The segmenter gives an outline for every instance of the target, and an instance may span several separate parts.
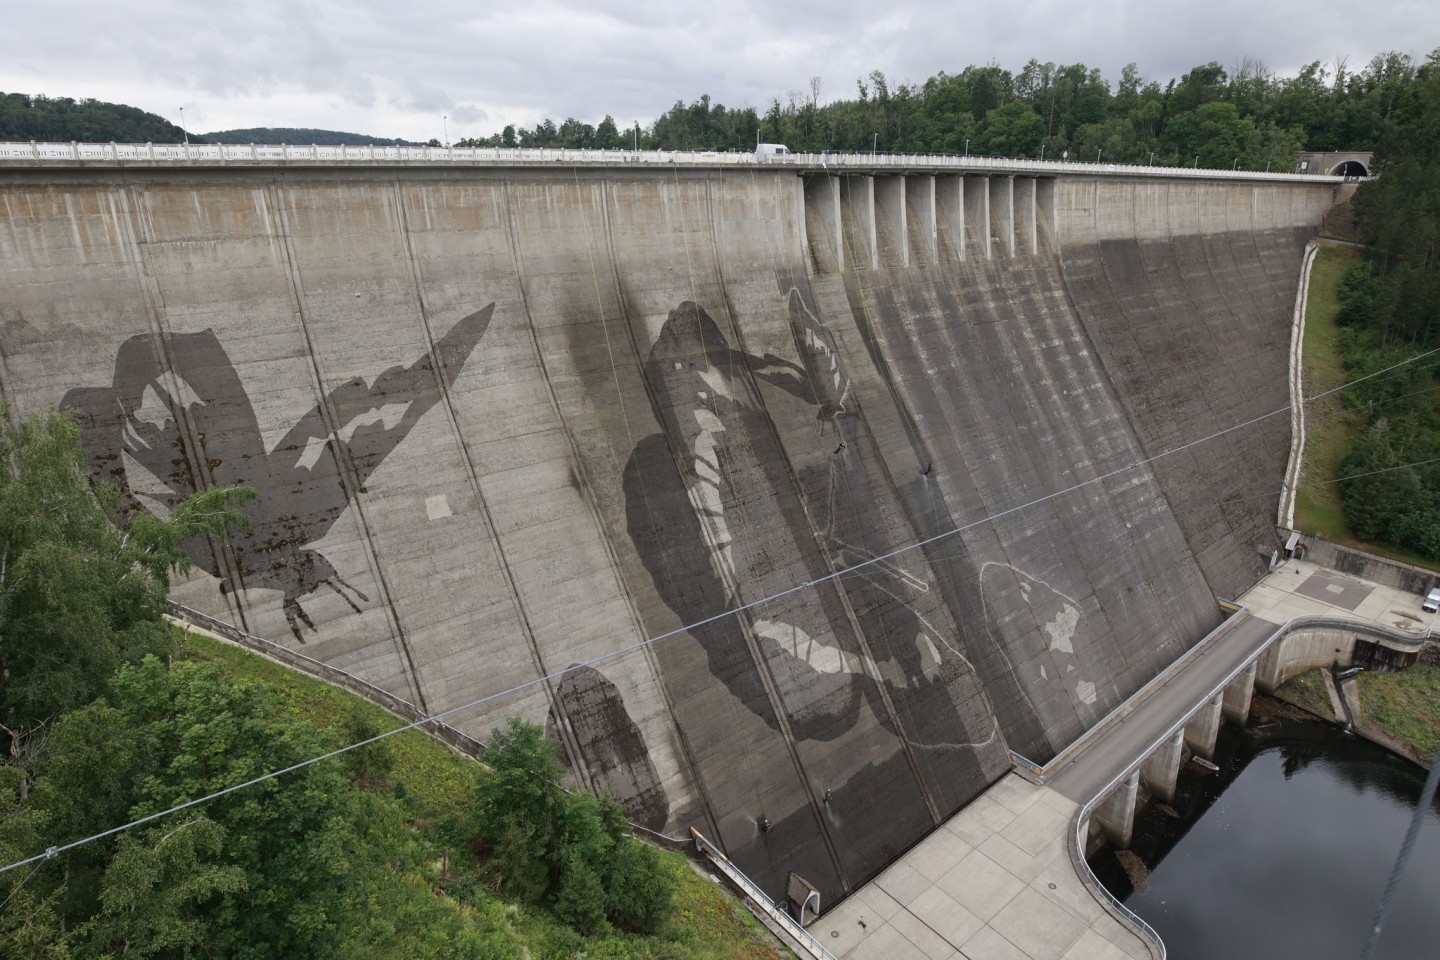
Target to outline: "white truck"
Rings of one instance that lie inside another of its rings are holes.
[[[764,162],[774,160],[784,160],[792,155],[788,147],[782,144],[766,143],[757,143],[755,154],[757,161]]]

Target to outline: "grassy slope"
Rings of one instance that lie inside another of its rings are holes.
[[[676,883],[671,926],[657,937],[615,936],[604,941],[584,940],[587,950],[600,950],[604,957],[652,957],[777,960],[790,954],[777,951],[758,922],[718,885],[696,873],[682,854],[661,850],[661,854]],[[348,742],[357,730],[367,728],[373,733],[402,727],[404,722],[358,696],[328,685],[236,647],[193,634],[185,634],[182,656],[222,664],[231,675],[263,682],[286,707],[338,740]],[[472,794],[480,765],[420,732],[410,731],[385,740],[392,763],[387,777],[392,784],[401,784],[420,819],[430,819],[463,809]],[[464,905],[438,892],[433,893],[442,910],[487,915],[491,927],[502,925],[537,958],[567,953],[574,935],[542,913],[518,909],[476,890],[487,901]]]
[[[1415,553],[1359,540],[1344,521],[1339,484],[1328,482],[1338,476],[1338,469],[1363,423],[1362,416],[1345,410],[1337,394],[1314,401],[1306,406],[1306,437],[1301,485],[1296,497],[1295,527],[1303,532],[1322,536],[1329,541],[1413,565],[1435,569],[1435,564]],[[1339,307],[1335,294],[1346,270],[1361,258],[1363,252],[1353,247],[1322,246],[1312,269],[1303,348],[1304,396],[1311,397],[1344,383],[1346,378],[1340,351],[1340,329],[1334,320]]]
[[[1417,757],[1432,758],[1440,748],[1440,666],[1418,663],[1403,671],[1395,673],[1361,673],[1357,679],[1360,697],[1360,707],[1366,722],[1380,724],[1406,745]]]
[[[1333,542],[1354,542],[1343,516],[1338,484],[1324,482],[1336,477],[1338,468],[1356,433],[1355,417],[1345,411],[1337,394],[1309,403],[1306,408],[1306,436],[1301,486],[1296,499],[1295,526],[1305,533],[1319,533]],[[1312,268],[1303,347],[1303,389],[1305,396],[1314,396],[1342,384],[1346,378],[1340,354],[1340,329],[1334,320],[1339,306],[1335,294],[1346,270],[1361,256],[1357,249],[1340,247],[1322,247]]]

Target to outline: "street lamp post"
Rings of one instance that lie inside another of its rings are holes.
[[[444,139],[444,143],[447,148],[449,147],[448,130],[448,115],[442,115],[442,127]]]
[[[1043,161],[1045,152],[1046,144],[1042,142],[1042,145],[1040,153],[1040,160]]]
[[[1097,148],[1097,155],[1096,164],[1100,163],[1102,154],[1103,152],[1103,148]]]
[[[968,147],[970,141],[968,137],[965,141],[965,156],[968,157]]]
[[[872,136],[872,157],[878,153],[878,132]]]
[[[1154,152],[1153,150],[1150,152],[1149,165],[1153,167],[1154,161]]]
[[[1198,155],[1196,155],[1194,159],[1194,168],[1198,170]]]
[[[179,110],[181,121],[182,134],[185,145],[188,145],[188,131],[186,127],[184,116],[183,105]]]

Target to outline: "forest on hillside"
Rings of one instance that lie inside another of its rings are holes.
[[[375,146],[423,146],[420,142],[391,138],[385,138],[339,131],[307,128],[269,127],[254,127],[211,132],[204,134],[206,142],[232,144],[346,145]]]
[[[1344,60],[1309,63],[1292,76],[1281,76],[1253,58],[1197,66],[1173,80],[1145,78],[1133,63],[1112,79],[1084,63],[1060,64],[1031,60],[1016,72],[993,63],[934,74],[920,83],[897,82],[877,70],[857,79],[849,95],[829,98],[823,77],[810,77],[806,89],[773,96],[765,107],[728,107],[706,93],[688,103],[681,99],[652,123],[621,128],[610,114],[594,124],[571,117],[558,123],[548,118],[530,128],[509,125],[491,136],[458,141],[457,146],[750,150],[757,141],[785,143],[793,150],[960,154],[1249,169],[1290,169],[1296,151],[1376,149],[1440,57],[1439,49],[1420,61],[1406,53],[1386,52],[1357,67]],[[0,139],[116,142],[178,142],[183,132],[165,119],[131,107],[94,101],[0,93]],[[214,142],[324,144],[396,144],[403,140],[305,128],[256,127],[207,134]]]
[[[1339,288],[1341,352],[1348,379],[1368,378],[1345,392],[1344,401],[1356,421],[1357,437],[1339,468],[1342,498],[1347,524],[1360,539],[1387,544],[1431,562],[1440,562],[1440,155],[1440,66],[1431,61],[1393,105],[1390,122],[1377,140],[1374,165],[1383,175],[1360,185],[1353,202],[1361,239],[1367,243],[1365,259],[1350,268]]]
[[[94,100],[0,92],[0,141],[22,142],[29,141],[147,143],[178,143],[184,138],[184,131],[164,118],[131,106]],[[204,142],[202,137],[190,134],[190,142]]]
[[[1228,68],[1212,61],[1166,82],[1142,77],[1134,63],[1126,67],[1114,85],[1099,70],[1081,63],[1065,65],[1032,60],[1016,73],[992,63],[934,75],[921,83],[895,83],[878,70],[856,81],[853,96],[823,102],[823,78],[811,77],[808,89],[772,98],[763,112],[753,107],[728,108],[705,94],[688,104],[680,100],[646,129],[620,129],[609,115],[596,126],[571,118],[557,124],[549,118],[531,129],[510,127],[491,137],[464,141],[459,145],[572,147],[748,150],[758,141],[785,143],[793,150],[964,154],[1249,169],[1290,169],[1296,150],[1374,149],[1397,121],[1398,112],[1440,60],[1439,49],[1420,62],[1406,53],[1382,53],[1357,70],[1346,62],[1308,64],[1293,76],[1279,76],[1254,59],[1240,59]]]

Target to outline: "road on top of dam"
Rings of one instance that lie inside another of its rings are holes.
[[[1290,560],[1274,570],[1240,599],[1248,614],[1237,615],[1109,716],[1071,756],[1063,753],[1041,787],[1011,772],[875,878],[809,928],[839,960],[1148,960],[1164,953],[1115,914],[1092,884],[1070,843],[1077,813],[1145,750],[1191,711],[1291,618],[1311,614],[1344,614],[1393,627],[1395,611],[1418,610],[1421,598],[1403,591],[1336,574],[1309,562]],[[1306,589],[1344,579],[1346,590]]]

